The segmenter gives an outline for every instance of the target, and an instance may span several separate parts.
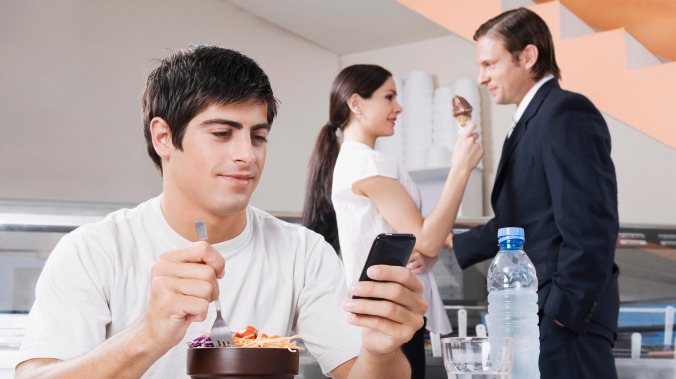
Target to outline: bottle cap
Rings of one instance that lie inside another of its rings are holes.
[[[513,239],[520,239],[525,241],[525,233],[523,228],[517,227],[507,227],[498,229],[498,242],[508,238]]]

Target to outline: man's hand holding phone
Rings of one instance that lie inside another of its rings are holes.
[[[413,235],[390,234],[380,235],[375,240],[362,273],[362,280],[350,284],[349,290],[353,298],[345,301],[343,308],[350,313],[348,323],[363,327],[363,348],[373,353],[388,354],[399,349],[401,345],[409,340],[417,330],[423,326],[423,318],[428,306],[423,297],[423,285],[410,270],[405,267],[416,240]]]

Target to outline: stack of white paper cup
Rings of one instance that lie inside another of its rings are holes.
[[[477,140],[480,144],[482,142],[481,133],[481,107],[480,94],[478,84],[474,79],[458,79],[453,84],[453,88],[455,95],[465,98],[472,107],[473,108],[471,121],[477,126],[475,131],[480,134]],[[480,161],[476,168],[483,169],[483,161]],[[456,125],[459,130],[460,128],[456,121]]]
[[[451,159],[451,155],[450,151],[447,147],[439,145],[434,144],[429,146],[426,152],[425,159],[425,168],[435,168],[450,167]]]
[[[425,160],[427,149],[432,143],[432,105],[434,89],[433,77],[430,73],[420,70],[408,72],[405,82],[405,89],[406,94],[403,101],[403,152],[404,164],[408,170],[420,169],[425,167]]]
[[[454,95],[460,96],[466,99],[473,109],[472,114],[472,122],[477,125],[477,132],[481,133],[481,109],[480,94],[477,82],[472,79],[458,79],[453,84],[453,89]],[[456,127],[459,127],[456,121]]]
[[[432,129],[433,145],[445,147],[449,152],[453,150],[457,137],[457,131],[456,122],[453,116],[452,106],[451,102],[454,95],[452,87],[440,87],[435,90],[432,110],[433,118]]]

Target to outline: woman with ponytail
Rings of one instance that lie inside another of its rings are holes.
[[[424,329],[441,334],[451,333],[452,329],[441,300],[431,268],[452,229],[469,176],[483,155],[483,149],[476,141],[478,135],[472,125],[467,132],[460,135],[454,149],[451,168],[438,202],[427,217],[421,215],[422,204],[419,190],[401,163],[394,158],[374,150],[376,138],[393,135],[396,117],[402,112],[391,73],[380,66],[360,64],[347,67],[338,74],[332,86],[328,121],[320,130],[309,166],[309,174],[302,220],[303,225],[321,234],[343,258],[348,286],[357,281],[373,240],[379,233],[413,233],[416,237],[416,244],[408,266],[425,285],[425,297],[430,307],[426,315],[426,326],[420,329],[409,342],[402,347],[412,366],[412,378],[424,378],[425,363],[424,342]]]

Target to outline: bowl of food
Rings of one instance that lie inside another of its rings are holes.
[[[231,379],[292,379],[299,373],[299,350],[304,349],[298,345],[300,339],[296,336],[290,337],[268,336],[264,333],[259,333],[254,327],[248,327],[232,335],[235,341],[235,347],[214,347],[208,334],[201,336],[188,344],[187,361],[186,369],[189,376],[194,379],[226,378]]]

